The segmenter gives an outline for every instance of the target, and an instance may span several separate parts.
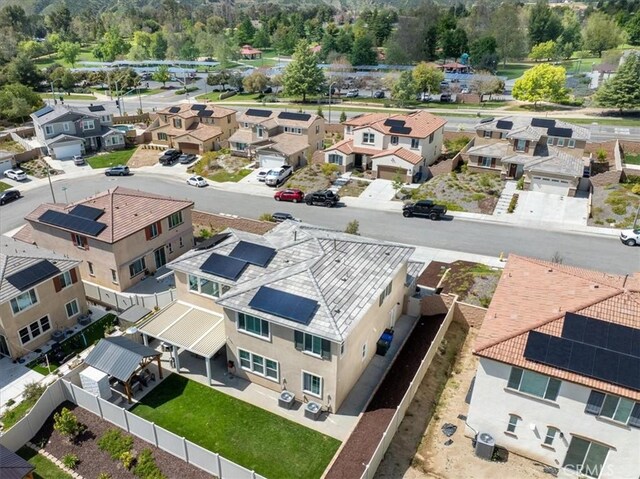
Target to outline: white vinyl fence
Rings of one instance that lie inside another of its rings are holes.
[[[436,335],[411,382],[408,389],[400,403],[397,407],[396,411],[382,437],[370,461],[365,467],[365,471],[360,479],[369,479],[373,478],[381,461],[401,423],[405,416],[406,412],[414,397],[437,351],[439,346],[451,323],[454,317],[455,305],[455,301],[448,311]]]
[[[153,294],[125,294],[116,292],[91,283],[84,282],[84,288],[87,299],[110,307],[119,312],[121,312],[134,305],[139,305],[151,310],[155,308],[161,309],[174,301],[177,297],[175,289]]]
[[[171,454],[221,479],[265,479],[264,477],[229,460],[220,455],[207,450],[167,430],[133,414],[123,408],[102,399],[65,380],[61,380],[62,388],[67,399],[130,433]]]

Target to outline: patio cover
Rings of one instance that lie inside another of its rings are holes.
[[[135,323],[150,314],[151,310],[139,305],[133,305],[120,314],[118,317],[121,321],[125,321],[129,323]]]
[[[85,359],[85,363],[122,381],[128,381],[133,374],[140,368],[141,364],[145,359],[160,357],[162,353],[147,346],[141,345],[121,336],[102,339],[94,348]]]
[[[21,457],[4,446],[0,444],[0,477],[3,479],[22,479],[34,470],[36,468]]]
[[[210,358],[226,344],[226,337],[223,318],[219,315],[186,303],[175,302],[162,310],[139,328],[139,332],[161,340],[189,351],[205,358]]]

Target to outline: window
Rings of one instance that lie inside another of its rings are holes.
[[[35,288],[21,294],[10,301],[12,309],[14,315],[19,313],[29,308],[33,305],[37,304],[38,300],[35,292]]]
[[[575,146],[575,140],[573,139],[569,139],[568,142],[568,147],[570,148],[574,148]]]
[[[329,153],[328,158],[329,163],[340,165],[342,165],[342,159],[343,159],[341,155],[334,154],[330,154]]]
[[[258,138],[262,138],[264,133],[264,131],[262,127],[258,127],[256,131],[257,131],[257,136]]]
[[[484,131],[484,138],[491,138],[492,134],[492,132],[490,131]]]
[[[174,126],[176,128],[182,128],[182,120],[177,118],[173,120]]]
[[[346,126],[346,134],[349,134],[349,136],[352,132],[352,127],[350,126]]]
[[[87,238],[78,234],[74,233],[72,233],[72,238],[73,244],[77,247],[81,249],[87,249],[87,245],[88,243]]]
[[[317,124],[315,130],[316,134],[319,134],[320,128],[319,124],[318,126]]]
[[[552,144],[553,146],[554,141],[553,137],[549,137],[547,140],[547,145],[551,146]]]
[[[167,141],[168,139],[168,137],[166,133],[159,132],[157,136],[159,141]]]
[[[392,291],[392,280],[382,292],[380,295],[379,300],[379,306],[383,306],[382,305],[386,297],[390,295]]]
[[[182,224],[183,220],[181,211],[179,211],[169,216],[168,220],[169,222],[169,227],[170,229]]]
[[[528,394],[553,401],[557,398],[561,383],[561,381],[553,378],[548,377],[538,373],[518,368],[512,367],[507,387]]]
[[[228,115],[227,118],[227,123],[230,124],[231,122],[231,115]]]
[[[89,262],[87,262],[88,269],[89,273],[91,276],[95,276],[94,268],[93,263]]]
[[[39,320],[34,322],[23,328],[18,331],[18,333],[20,340],[23,345],[29,342],[37,337],[43,333],[51,329],[50,321],[47,315]]]
[[[492,158],[488,157],[480,157],[480,160],[481,166],[486,167],[492,167]]]
[[[244,127],[245,128],[250,128],[250,124],[246,122],[243,123]]]
[[[362,142],[365,144],[373,144],[375,141],[375,135],[372,133],[363,133],[363,138]]]
[[[152,239],[156,237],[160,234],[160,227],[159,222],[156,222],[147,227],[147,240]]]
[[[592,390],[586,405],[584,413],[604,417],[634,427],[640,427],[640,402],[635,402],[629,399],[607,394]]]
[[[92,130],[96,127],[95,126],[94,120],[83,120],[81,124],[83,132],[84,131],[88,130]]]
[[[173,252],[173,247],[171,242],[169,242],[168,244],[167,242],[167,246],[166,244],[169,254],[172,254]]]
[[[251,334],[263,337],[269,339],[270,337],[269,322],[265,320],[249,315],[243,313],[239,313],[238,318],[238,330]]]
[[[70,131],[70,126],[69,122],[64,122],[63,125],[63,131],[67,132]]]
[[[507,432],[516,434],[515,433],[517,426],[518,422],[522,419],[520,417],[516,415],[510,414],[508,423],[507,428]]]
[[[294,331],[294,339],[295,347],[297,350],[306,352],[323,358],[324,359],[330,359],[331,355],[331,346],[329,341],[316,336],[298,331]]]
[[[70,302],[66,304],[65,303],[66,314],[67,312],[67,317],[70,318],[78,314],[79,310],[77,300],[75,299]]]
[[[70,271],[66,271],[61,275],[59,277],[60,285],[60,289],[64,289],[65,288],[73,283],[71,276]]]
[[[557,433],[558,433],[558,429],[554,427],[550,426],[547,429],[547,433],[546,433],[544,441],[544,445],[551,446],[552,446],[554,440]]]
[[[565,140],[564,138],[558,138],[557,142],[557,146],[562,147],[564,146]]]
[[[365,342],[362,347],[362,360],[366,359],[367,353],[367,343]]]
[[[219,283],[200,277],[192,275],[188,275],[189,288],[190,290],[198,293],[216,298],[220,296],[220,287]]]
[[[390,141],[391,144],[393,145],[397,145],[399,140],[398,137],[399,136],[391,136]]]
[[[429,143],[430,145],[433,141],[434,137],[434,133],[431,133],[429,136]]]
[[[182,248],[184,247],[184,241],[182,237],[180,237],[179,240],[179,247]]]
[[[413,138],[411,140],[411,148],[414,149],[418,149],[419,147],[419,139]]]
[[[46,125],[45,128],[45,133],[46,135],[50,135],[54,133],[54,128],[52,126],[48,125]]]
[[[131,263],[129,266],[130,277],[132,278],[136,276],[144,271],[146,267],[144,258],[141,258]]]
[[[322,396],[322,378],[313,374],[303,371],[303,391],[311,395],[321,398]]]
[[[279,381],[279,366],[278,362],[245,350],[238,349],[241,368],[264,377],[271,379],[275,381]]]
[[[564,460],[563,467],[586,475],[593,478],[598,478],[601,472],[608,453],[609,448],[603,445],[592,442],[586,439],[573,436]]]
[[[118,283],[117,274],[116,270],[112,269],[111,270],[112,282],[117,284]]]
[[[46,316],[42,318],[41,317],[40,322],[42,332],[45,332],[52,328],[51,327],[51,326],[48,316]]]
[[[527,142],[528,141],[524,140],[521,139],[516,141],[516,151],[520,152],[524,152],[526,148]]]

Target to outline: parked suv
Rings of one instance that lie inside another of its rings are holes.
[[[105,171],[105,175],[108,176],[125,176],[129,175],[129,170],[128,166],[124,165],[118,165],[120,166],[115,166],[111,167],[106,170]]]
[[[160,156],[159,161],[164,166],[170,165],[177,161],[182,154],[180,150],[174,149],[168,149]]]
[[[621,231],[620,236],[621,241],[626,245],[631,246],[640,245],[640,227],[637,228],[626,230]]]
[[[432,200],[421,200],[414,203],[403,205],[403,217],[420,216],[428,217],[432,220],[437,220],[442,218],[447,212],[447,208],[444,206],[435,204]]]
[[[0,205],[2,205],[20,198],[21,197],[21,193],[17,190],[7,190],[2,193],[0,193]]]
[[[27,175],[26,174],[23,170],[19,169],[9,169],[4,172],[4,176],[10,179],[12,179],[18,181],[23,181],[27,179]]]
[[[297,189],[287,189],[278,191],[274,195],[274,199],[277,201],[291,201],[295,203],[304,201],[305,194],[301,190]]]
[[[277,186],[283,182],[292,174],[293,170],[292,166],[288,165],[284,165],[283,167],[277,169],[273,169],[269,171],[265,178],[265,183],[270,186]]]
[[[305,203],[308,205],[322,205],[328,207],[333,207],[339,202],[340,198],[338,194],[330,190],[320,190],[310,193],[305,196]]]

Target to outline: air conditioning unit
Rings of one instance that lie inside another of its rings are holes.
[[[492,458],[495,446],[495,440],[490,434],[486,433],[479,433],[476,438],[475,453],[477,457],[487,460],[491,460]]]

